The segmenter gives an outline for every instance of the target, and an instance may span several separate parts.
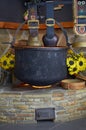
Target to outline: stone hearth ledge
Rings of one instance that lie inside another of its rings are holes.
[[[55,109],[55,122],[64,122],[76,119],[78,119],[86,117],[86,88],[79,90],[66,90],[62,88],[57,86],[53,88],[53,87],[46,89],[41,89],[25,88],[12,88],[12,86],[8,87],[2,87],[4,86],[0,87],[0,122],[7,123],[28,123],[35,122],[36,124],[35,115],[35,109],[38,108],[50,108],[54,107]]]

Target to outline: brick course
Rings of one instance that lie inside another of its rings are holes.
[[[65,90],[61,88],[62,89],[54,89],[54,92],[52,88],[49,92],[47,88],[46,93],[47,94],[43,93],[46,91],[36,90],[41,92],[40,93],[32,92],[31,93],[27,91],[18,92],[8,91],[7,90],[2,92],[0,92],[0,122],[7,122],[18,123],[20,122],[25,123],[36,122],[35,119],[35,109],[37,108],[41,108],[54,107],[55,109],[55,121],[67,121],[77,119],[82,117],[86,117],[86,88],[85,88],[81,90]]]

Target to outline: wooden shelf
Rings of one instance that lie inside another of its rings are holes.
[[[20,23],[6,22],[0,22],[0,28],[7,29],[17,29],[20,24]],[[61,23],[64,28],[72,28],[74,24],[73,22],[63,22]],[[44,24],[40,24],[39,27],[39,29],[46,29],[46,25]],[[25,24],[22,28],[22,29],[27,30],[29,28],[27,24]],[[59,28],[59,26],[57,25],[55,25],[55,28]]]

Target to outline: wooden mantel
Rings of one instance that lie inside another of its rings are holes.
[[[21,23],[9,22],[0,22],[0,28],[2,28],[7,29],[5,28],[10,29],[17,29],[20,24]],[[64,28],[68,28],[71,27],[69,28],[73,27],[73,22],[61,22],[61,23]],[[44,24],[40,24],[39,27],[39,29],[46,29],[46,25]],[[29,28],[27,24],[25,24],[22,28],[22,29],[27,30]],[[59,28],[58,25],[55,25],[55,28]]]
[[[24,14],[27,8],[25,5],[25,1],[27,0],[0,0],[0,28],[9,29],[7,28],[12,29],[17,29],[20,23],[22,23],[24,20]],[[65,27],[73,27],[73,14],[72,5],[72,0],[70,0],[71,2],[71,4],[67,5],[68,4],[63,4],[65,5],[61,7],[63,8],[59,10],[54,10],[54,14],[55,18],[56,21],[61,22],[62,26]],[[42,16],[45,18],[41,19],[40,18],[40,22],[39,29],[46,29],[45,20],[46,11],[46,7],[44,6],[39,6],[38,8],[39,12],[38,10],[38,16]],[[27,29],[29,28],[27,24],[23,26],[22,29]],[[56,24],[55,27],[55,28],[59,28]]]

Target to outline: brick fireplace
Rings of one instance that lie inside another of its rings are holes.
[[[26,123],[37,122],[35,119],[35,109],[44,108],[55,108],[55,120],[53,121],[57,122],[62,121],[60,122],[67,121],[68,121],[81,118],[84,117],[86,117],[86,88],[79,90],[65,90],[62,88],[58,86],[46,89],[29,89],[29,87],[26,89],[13,89],[12,86],[10,87],[5,87],[1,89],[0,90],[0,122],[15,123]]]
[[[63,122],[71,120],[78,119],[84,117],[86,117],[86,88],[79,90],[67,90],[63,89],[60,85],[56,85],[52,87],[45,89],[39,89],[33,88],[30,86],[24,87],[26,88],[15,87],[9,84],[5,84],[4,87],[2,84],[0,87],[0,122],[11,123],[28,123],[37,122],[35,119],[35,110],[40,108],[55,108],[55,122],[59,122],[59,121]],[[13,36],[15,32],[15,30],[5,29],[1,29],[0,32],[0,55],[2,54],[5,49],[6,48],[10,45],[9,44],[5,44],[2,42],[9,42]],[[26,41],[28,38],[28,32],[26,31],[20,31],[20,32],[17,37],[17,40],[25,39]],[[65,46],[65,40],[63,35],[59,29],[58,31],[58,35],[62,36],[61,37],[59,44],[64,44]],[[69,40],[72,41],[74,35],[72,29],[67,29],[69,37]],[[44,29],[43,31],[40,31],[40,40],[42,36],[43,32],[44,34]]]

